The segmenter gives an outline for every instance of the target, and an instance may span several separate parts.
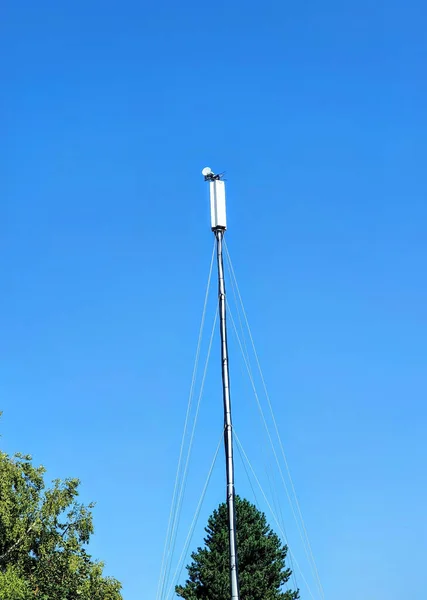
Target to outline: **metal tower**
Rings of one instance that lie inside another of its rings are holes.
[[[226,229],[226,215],[225,184],[221,176],[213,173],[207,166],[202,172],[205,180],[209,182],[210,193],[211,227],[216,239],[218,275],[218,301],[219,305],[223,395],[224,419],[224,441],[226,464],[226,478],[229,542],[231,600],[240,600],[237,552],[235,499],[234,472],[233,447],[233,433],[231,409],[229,371],[227,337],[226,296],[223,257],[223,240]]]

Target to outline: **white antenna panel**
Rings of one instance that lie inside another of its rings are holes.
[[[226,230],[226,210],[225,187],[224,181],[219,179],[214,179],[209,182],[210,190],[211,221],[212,230],[221,229]]]

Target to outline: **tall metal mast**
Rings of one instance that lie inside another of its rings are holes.
[[[202,170],[205,180],[209,182],[210,192],[211,226],[216,238],[218,274],[218,294],[220,326],[223,394],[224,418],[224,442],[226,463],[227,501],[229,539],[230,581],[231,600],[240,600],[237,552],[235,499],[234,472],[233,447],[233,434],[231,410],[229,372],[227,337],[226,304],[226,297],[223,258],[223,239],[226,228],[225,184],[220,175],[215,175],[208,167]]]

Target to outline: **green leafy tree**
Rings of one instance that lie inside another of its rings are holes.
[[[103,564],[93,560],[85,548],[93,531],[91,510],[93,505],[85,506],[77,501],[79,481],[75,479],[55,480],[50,488],[46,488],[44,481],[45,468],[33,466],[31,457],[18,454],[12,457],[0,451],[0,600],[121,600],[120,583],[114,579],[103,576]]]
[[[237,548],[241,597],[245,600],[296,600],[300,597],[298,591],[285,590],[286,585],[292,574],[285,564],[287,548],[269,526],[264,515],[256,507],[246,500],[236,497],[237,537]],[[192,555],[192,563],[187,567],[188,578],[184,586],[176,586],[176,594],[186,600],[230,600],[228,528],[227,507],[224,502],[209,518],[206,529],[205,548],[199,548]]]

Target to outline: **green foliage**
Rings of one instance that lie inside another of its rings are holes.
[[[121,600],[120,583],[113,579],[104,577],[102,563],[94,561],[85,549],[93,530],[91,509],[93,505],[85,506],[77,502],[79,481],[75,479],[55,480],[50,489],[46,489],[44,481],[45,468],[33,466],[31,457],[18,454],[13,457],[0,452],[0,600],[96,600]]]
[[[291,575],[291,571],[285,565],[287,549],[268,525],[264,514],[246,500],[236,497],[237,545],[241,597],[245,600],[295,600],[299,598],[299,591],[283,590]],[[229,600],[230,596],[227,507],[224,502],[209,518],[206,530],[205,546],[192,554],[192,561],[188,568],[188,579],[185,586],[176,586],[176,593],[186,600]]]
[[[9,564],[3,572],[0,571],[0,598],[6,600],[29,600],[33,597],[31,594],[30,588],[27,581],[22,578],[17,568]]]

